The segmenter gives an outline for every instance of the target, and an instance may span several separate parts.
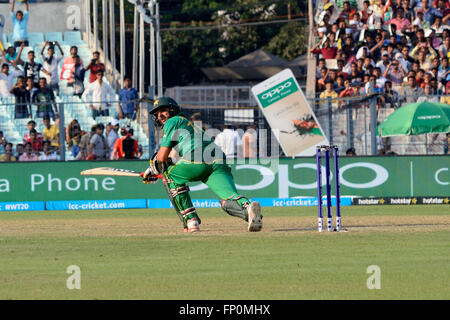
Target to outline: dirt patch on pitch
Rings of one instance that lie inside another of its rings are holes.
[[[2,221],[0,225],[0,237],[28,237],[32,236],[83,237],[135,237],[184,235],[181,224],[176,218],[171,217],[165,218],[122,217],[118,218],[80,219],[66,219],[10,220]],[[377,217],[344,217],[342,221],[343,229],[349,232],[356,233],[379,232],[428,232],[444,230],[450,231],[450,216],[379,216]],[[258,234],[264,236],[272,234],[297,235],[304,233],[312,233],[317,232],[317,219],[310,217],[291,217],[264,217],[264,229]],[[188,236],[231,235],[248,234],[246,221],[226,216],[224,217],[203,217],[200,232]]]

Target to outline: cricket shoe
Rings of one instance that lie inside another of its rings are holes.
[[[190,232],[191,233],[200,231],[199,222],[197,218],[192,218],[187,221],[187,229],[185,229],[186,232]]]
[[[262,224],[261,207],[259,203],[255,201],[250,204],[247,209],[248,211],[248,231],[251,232],[257,232],[261,230],[263,225]]]

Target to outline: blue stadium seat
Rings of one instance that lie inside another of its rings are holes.
[[[47,32],[45,35],[46,41],[48,41],[53,42],[51,41],[56,41],[61,44],[63,43],[63,36],[61,32]]]
[[[41,43],[45,42],[43,33],[41,32],[30,32],[29,31],[28,36],[29,45],[33,46],[34,45],[37,43]]]
[[[81,37],[81,33],[78,31],[67,31],[65,32],[64,33],[64,42],[65,44],[74,45],[84,43]]]

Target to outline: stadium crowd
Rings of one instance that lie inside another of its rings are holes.
[[[450,68],[449,64],[450,54],[450,2],[446,0],[325,0],[318,5],[315,16],[315,36],[316,42],[310,52],[317,56],[316,82],[316,91],[320,99],[360,96],[378,92],[385,94],[377,101],[395,108],[401,107],[405,103],[428,101],[450,103]],[[370,92],[372,82],[374,92]]]
[[[3,103],[14,101],[13,119],[29,119],[27,133],[23,138],[23,142],[12,146],[0,130],[0,161],[27,161],[58,160],[60,152],[58,104],[55,97],[64,95],[59,88],[61,84],[73,89],[72,94],[82,99],[91,109],[93,119],[103,116],[118,115],[108,124],[98,123],[91,128],[82,128],[76,119],[66,119],[65,134],[66,146],[76,160],[137,159],[142,155],[142,151],[133,135],[133,130],[130,126],[119,128],[119,119],[129,119],[130,123],[136,119],[138,92],[133,88],[131,78],[125,77],[124,86],[119,92],[118,111],[113,113],[111,101],[115,100],[115,92],[104,79],[106,65],[101,61],[99,52],[93,52],[91,60],[86,64],[78,54],[78,46],[72,45],[70,49],[70,55],[66,58],[59,41],[45,41],[39,53],[40,59],[36,59],[36,52],[28,50],[25,57],[21,52],[29,46],[27,26],[29,19],[38,18],[31,15],[28,1],[23,2],[25,10],[15,10],[15,0],[11,0],[10,21],[13,30],[12,37],[13,42],[8,48],[4,42],[3,29],[8,20],[0,13],[0,48],[1,52],[0,63],[1,67],[0,78],[0,97]],[[42,120],[44,129],[42,133],[36,131],[36,121]],[[85,77],[89,74],[89,84],[85,87]],[[35,106],[35,115],[31,106]]]

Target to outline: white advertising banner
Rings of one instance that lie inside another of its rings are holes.
[[[299,85],[290,69],[286,69],[253,87],[252,92],[256,99],[265,117],[278,140],[284,152],[288,156],[311,156],[315,154],[315,147],[319,145],[328,145],[329,143],[314,113],[306,99]]]

